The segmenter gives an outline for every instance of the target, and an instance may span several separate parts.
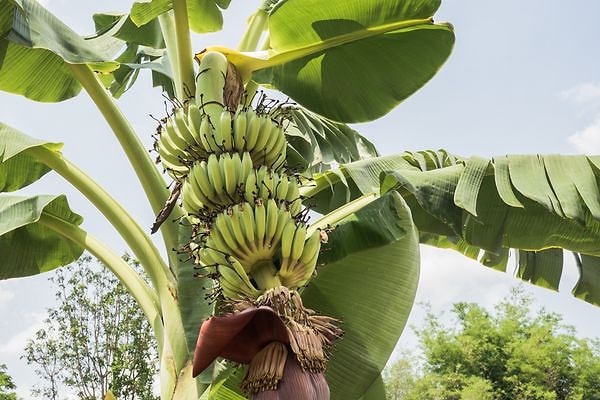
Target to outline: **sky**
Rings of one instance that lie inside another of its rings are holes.
[[[597,50],[597,40],[600,36],[600,3],[596,0],[574,0],[567,3],[556,0],[510,0],[493,2],[477,0],[446,0],[436,15],[436,20],[453,22],[457,38],[454,51],[447,63],[429,83],[386,116],[370,123],[353,125],[357,130],[374,142],[382,154],[400,153],[405,150],[444,149],[461,156],[545,153],[600,154],[600,56]],[[64,154],[111,192],[144,226],[149,228],[154,218],[136,180],[111,132],[85,93],[60,104],[39,104],[17,96],[0,93],[0,120],[32,136],[65,143]],[[423,247],[421,273],[416,302],[429,302],[434,313],[447,312],[457,301],[470,301],[489,307],[505,298],[519,281],[506,274],[489,270],[455,253]],[[47,282],[48,275],[0,282],[0,311],[4,316],[0,322],[0,363],[6,363],[23,399],[30,399],[29,388],[37,381],[33,369],[20,359],[25,342],[41,325],[46,309],[54,304],[53,289]],[[563,315],[565,322],[575,326],[581,337],[596,337],[600,326],[600,309],[573,298],[569,293],[575,281],[575,266],[568,264],[560,294],[526,284],[525,291],[535,296],[538,306]],[[84,228],[121,253],[127,249],[112,228],[88,202],[57,176],[49,174],[25,193],[66,193],[73,210],[85,216]],[[163,116],[164,106],[160,91],[150,89],[148,76],[142,76],[139,85],[117,102],[137,130],[147,148],[151,147],[151,136],[156,124],[148,115]],[[122,0],[43,0],[46,6],[80,34],[92,33],[91,13],[95,11],[125,12],[129,3]],[[245,19],[260,2],[233,0],[225,15],[226,20],[224,33],[193,38],[196,51],[212,44],[235,46],[243,31]],[[408,326],[399,341],[398,348],[415,349],[418,341]],[[408,325],[420,326],[424,314],[421,307],[414,306]]]

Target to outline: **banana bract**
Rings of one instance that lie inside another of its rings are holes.
[[[205,337],[223,338],[221,334],[215,335],[210,329],[219,329],[216,321],[213,328],[203,325],[196,353],[208,353],[250,363],[250,369],[241,387],[252,396],[279,389],[279,383],[286,374],[311,374],[322,377],[327,358],[325,352],[331,342],[342,334],[331,318],[317,316],[302,307],[300,296],[295,290],[305,285],[314,274],[321,246],[321,235],[319,231],[307,236],[307,219],[300,194],[301,178],[286,167],[286,108],[261,96],[254,107],[245,105],[246,99],[224,99],[224,93],[232,93],[227,86],[229,81],[227,60],[219,52],[204,55],[200,65],[195,96],[176,106],[172,113],[160,122],[155,147],[164,170],[175,180],[180,191],[181,203],[194,232],[185,248],[196,262],[216,283],[215,300],[228,310],[233,322],[224,321],[225,325],[250,320],[238,317],[243,310],[261,307],[271,308],[286,338],[252,345],[261,350],[248,357],[235,356],[236,350],[226,350],[227,345],[219,344],[223,351],[215,354],[214,345]],[[205,368],[204,361],[195,362],[194,374]],[[320,386],[315,393],[329,392]],[[239,340],[234,342],[234,349],[239,349]],[[271,377],[274,367],[279,373]]]

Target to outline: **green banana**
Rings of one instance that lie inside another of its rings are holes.
[[[305,225],[301,224],[302,225],[297,225],[294,236],[291,250],[290,255],[290,259],[294,260],[298,260],[302,254],[304,247],[306,236],[307,230]]]
[[[208,174],[208,165],[206,161],[202,161],[199,163],[194,164],[191,170],[189,179],[190,183],[194,189],[203,193],[206,198],[211,201],[205,205],[214,208],[219,204],[214,201],[218,201],[216,192],[210,181]]]
[[[246,150],[246,138],[245,140],[247,125],[246,111],[240,106],[236,112],[233,121],[233,127],[234,145],[237,151],[241,152]]]
[[[279,212],[279,208],[276,203],[274,199],[268,199],[265,204],[266,217],[265,228],[265,239],[264,243],[270,245],[274,237],[277,226]]]
[[[222,145],[226,151],[230,152],[234,150],[233,142],[232,125],[232,121],[231,112],[225,108],[221,113],[221,117],[219,122],[219,126],[221,133]]]
[[[225,193],[225,187],[222,175],[221,174],[221,169],[219,165],[219,161],[216,155],[211,154],[208,159],[207,164],[208,178],[209,176],[211,186],[214,188],[216,196],[218,197],[221,203],[227,203],[227,197]]]
[[[254,216],[255,228],[256,228],[255,232],[256,242],[259,248],[263,248],[265,243],[266,221],[266,208],[264,202],[258,202],[254,208]]]
[[[238,215],[241,220],[242,225],[246,242],[250,248],[252,253],[257,253],[257,245],[255,241],[256,234],[255,233],[256,227],[254,217],[254,210],[252,206],[248,203],[243,203],[239,205],[239,210]]]
[[[255,111],[250,108],[246,113],[247,122],[246,123],[245,146],[245,150],[252,152],[256,143],[258,139],[259,132],[261,125],[259,117]]]

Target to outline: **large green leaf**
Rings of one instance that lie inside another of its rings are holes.
[[[187,9],[190,29],[198,33],[214,32],[222,29],[223,23],[222,9],[227,9],[231,0],[187,0]],[[144,25],[156,19],[159,15],[172,9],[172,0],[153,0],[145,2],[137,2],[133,4],[131,11],[131,18],[134,23],[139,26]]]
[[[161,29],[157,18],[144,25],[138,26],[134,24],[129,15],[109,14],[95,14],[93,17],[97,34],[102,35],[111,30],[113,36],[124,41],[126,45],[125,49],[116,60],[119,64],[119,68],[112,72],[100,75],[100,79],[110,91],[114,98],[118,98],[134,85],[141,69],[149,69],[152,74],[154,86],[159,86],[172,97],[173,89],[170,66],[165,57],[166,51]]]
[[[310,190],[317,196],[339,199],[343,195],[351,199],[363,193],[392,190],[399,191],[411,208],[415,223],[419,229],[422,243],[458,250],[496,269],[505,270],[508,259],[506,250],[512,248],[538,253],[522,253],[519,275],[533,283],[554,289],[558,286],[562,261],[562,251],[539,251],[549,249],[565,249],[595,257],[600,256],[600,178],[599,157],[543,155],[497,157],[488,161],[477,158],[462,160],[440,152],[408,153],[394,157],[377,158],[341,166],[337,173],[329,172],[317,177],[316,186]],[[596,263],[586,261],[581,268],[582,285],[587,294],[580,296],[597,305],[600,285],[592,284],[598,275]]]
[[[76,260],[81,256],[83,249],[40,223],[40,218],[45,217],[57,219],[65,223],[77,226],[81,224],[83,218],[70,210],[65,196],[54,196],[44,195],[29,197],[6,195],[0,195],[0,255],[2,260],[0,264],[0,279],[4,279],[28,276],[48,271],[60,266],[68,264]]]
[[[440,5],[440,0],[332,0],[324,2],[319,0],[287,0],[279,3],[269,14],[270,49],[261,52],[241,53],[219,47],[209,47],[209,49],[225,52],[247,80],[254,71],[253,79],[260,83],[272,86],[282,91],[307,108],[333,120],[345,122],[369,121],[384,115],[431,79],[450,55],[454,42],[453,26],[446,24],[434,24],[432,16]]]
[[[79,93],[80,85],[72,76],[66,64],[90,64],[96,71],[109,72],[118,67],[118,63],[111,61],[115,53],[122,48],[122,42],[112,37],[112,31],[97,37],[84,39],[73,31],[34,0],[0,0],[0,90],[22,95],[35,101],[56,102],[71,98]]]
[[[367,391],[359,400],[382,400],[386,399],[386,395],[385,386],[382,376],[380,375],[373,383]]]
[[[183,257],[176,268],[178,286],[177,290],[180,309],[186,337],[186,342],[190,358],[193,359],[193,355],[198,335],[199,328],[202,322],[212,314],[213,308],[207,299],[213,285],[212,280],[207,277],[198,277],[196,267],[192,260]],[[180,246],[182,247],[189,243],[192,232],[190,227],[181,224],[179,227],[179,238]],[[204,383],[211,383],[212,368],[199,377]]]
[[[127,43],[150,47],[156,49],[164,49],[165,45],[158,20],[154,20],[141,26],[134,24],[130,16],[121,14],[103,14],[101,13],[92,15],[96,30],[96,34],[101,35],[113,29],[116,25],[118,29],[111,35],[122,40]]]
[[[0,123],[0,192],[8,192],[17,190],[30,184],[36,181],[50,170],[45,164],[41,163],[35,158],[27,153],[27,149],[42,146],[54,151],[58,151],[62,148],[62,144],[58,143],[51,143],[30,137],[7,125]]]
[[[296,171],[311,174],[325,170],[330,169],[332,164],[347,163],[377,156],[378,154],[373,144],[347,125],[328,120],[305,109],[300,108],[289,110],[290,124],[285,132],[288,144],[287,155],[287,165]]]
[[[313,279],[302,295],[306,305],[325,315],[340,318],[346,334],[336,345],[329,363],[326,376],[331,389],[332,399],[359,399],[377,380],[395,345],[404,327],[413,303],[419,276],[419,258],[418,237],[407,205],[397,193],[391,192],[344,219],[330,235],[328,244],[324,245],[317,277]]]
[[[600,257],[596,257],[585,255],[581,255],[575,254],[576,259],[580,274],[579,280],[573,290],[573,294],[578,298],[582,299],[590,303],[598,305],[600,304]]]

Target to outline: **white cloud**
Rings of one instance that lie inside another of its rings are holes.
[[[600,101],[600,83],[592,82],[586,82],[569,89],[562,92],[563,97],[569,100],[579,104],[588,104],[596,101]]]
[[[586,154],[600,154],[600,116],[598,116],[591,125],[580,131],[568,137],[568,141],[576,148],[578,152]]]
[[[0,308],[2,307],[9,302],[14,298],[14,293],[11,291],[4,289],[0,288]]]
[[[22,352],[27,342],[27,340],[34,337],[36,331],[42,328],[44,318],[46,317],[46,313],[40,313],[32,316],[33,322],[28,326],[8,339],[7,341],[0,345],[0,359],[17,356]]]

